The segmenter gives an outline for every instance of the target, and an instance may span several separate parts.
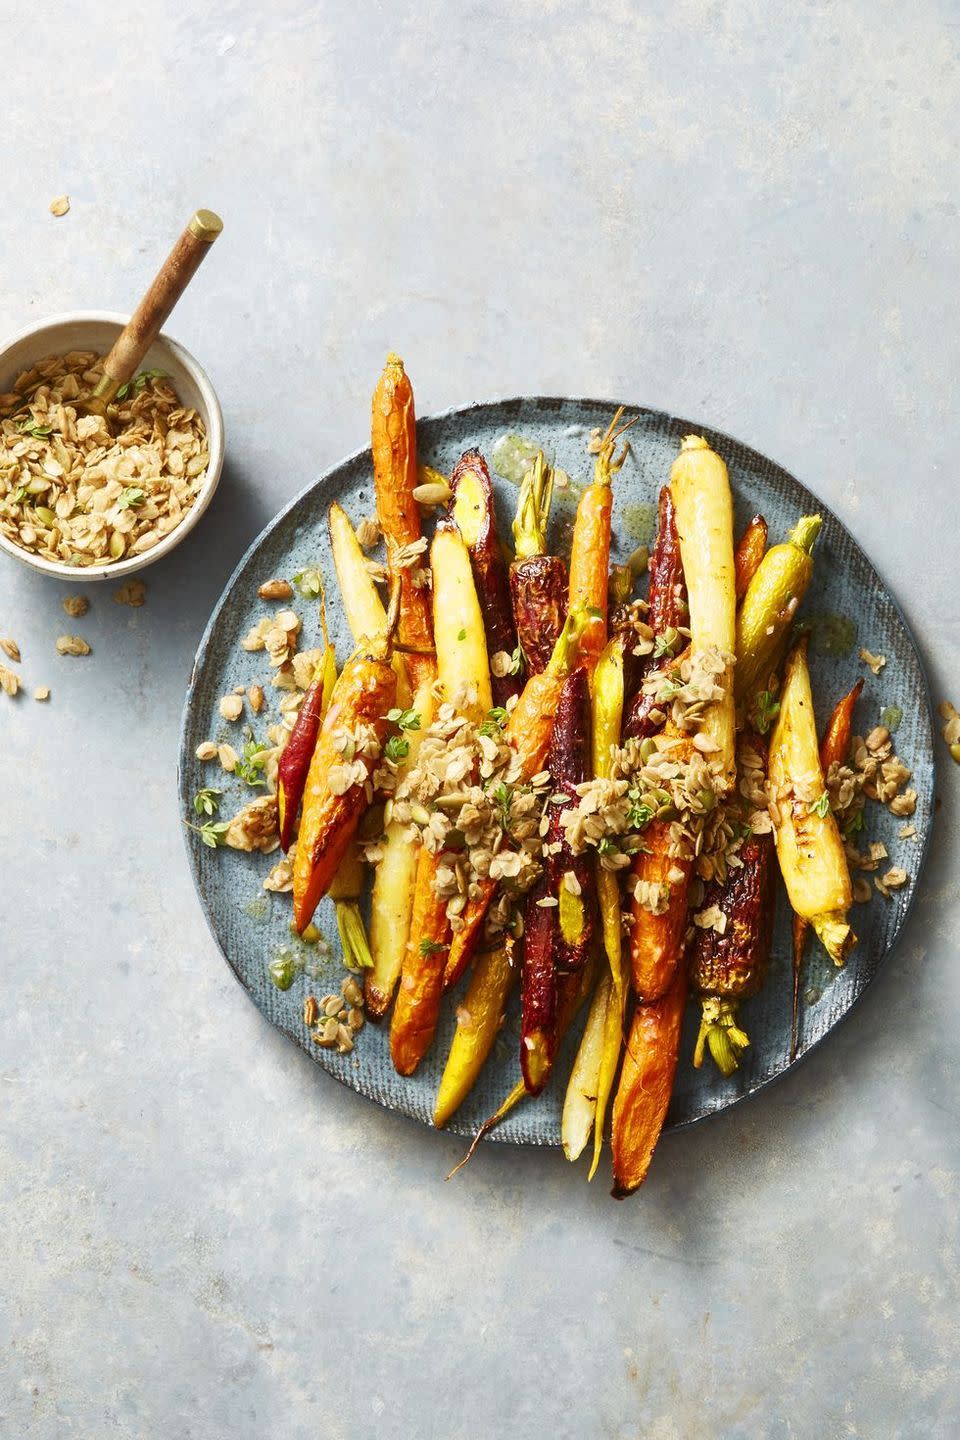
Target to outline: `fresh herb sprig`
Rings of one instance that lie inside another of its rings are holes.
[[[200,790],[194,798],[193,804],[196,815],[211,817],[219,810],[219,800],[223,793],[220,789],[206,788]]]

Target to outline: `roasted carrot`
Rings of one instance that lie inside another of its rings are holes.
[[[597,867],[598,904],[604,948],[610,972],[611,985],[606,1004],[603,1039],[595,1089],[594,1140],[593,1157],[588,1177],[592,1179],[599,1162],[606,1114],[621,1051],[626,988],[623,972],[622,951],[623,941],[619,879],[617,874],[604,868],[601,860]],[[593,748],[594,774],[600,778],[610,778],[613,772],[613,753],[620,736],[624,701],[624,645],[622,636],[614,636],[601,656],[594,677],[593,697]]]
[[[656,635],[662,635],[669,629],[685,623],[688,613],[687,596],[675,510],[671,488],[667,485],[661,488],[658,503],[658,531],[648,566],[649,580],[647,622]]]
[[[367,558],[358,540],[352,524],[342,507],[335,501],[328,510],[328,524],[332,553],[345,614],[355,644],[381,633],[386,623],[385,607],[367,566]],[[402,655],[394,652],[392,663],[397,675],[397,704],[403,708],[409,707],[411,694],[406,661]]]
[[[484,624],[488,654],[492,656],[503,653],[512,657],[518,644],[511,601],[509,574],[497,532],[491,479],[486,462],[478,450],[464,452],[454,468],[450,482],[453,493],[447,514],[459,530],[469,552]],[[522,679],[517,668],[505,674],[492,674],[493,699],[497,706],[503,706],[522,689]]]
[[[483,619],[467,547],[459,530],[450,525],[437,528],[431,548],[433,617],[438,675],[444,698],[477,723],[493,707]],[[442,857],[423,846],[418,857],[412,920],[391,1027],[391,1051],[397,1070],[404,1074],[413,1073],[432,1041],[438,1019],[452,926],[447,914],[447,898],[438,896],[437,873]]]
[[[431,547],[431,565],[433,576],[433,626],[436,642],[438,676],[446,699],[457,707],[458,711],[479,723],[493,706],[489,663],[483,618],[467,547],[459,531],[452,527],[437,529]]]
[[[391,1057],[399,1074],[409,1075],[414,1072],[431,1044],[437,1023],[450,930],[446,900],[437,894],[436,877],[436,857],[423,846],[418,855],[414,903],[408,945],[395,1001],[390,1034]]]
[[[546,863],[547,895],[556,902],[552,963],[558,971],[572,971],[581,968],[594,936],[595,922],[594,865],[590,853],[574,854],[562,823],[563,806],[549,806],[547,842],[550,852]],[[565,795],[574,806],[578,800],[577,787],[588,779],[591,758],[589,688],[586,666],[581,665],[571,672],[564,683],[557,706],[548,757],[553,793]]]
[[[822,524],[820,515],[803,516],[783,543],[772,547],[764,556],[745,593],[737,615],[735,688],[737,705],[749,705],[757,692],[763,690],[771,673],[779,668],[795,613],[812,577],[814,562],[811,553]]]
[[[589,854],[574,856],[562,826],[560,806],[550,806],[548,840],[550,851],[542,878],[528,895],[525,916],[522,985],[521,1064],[529,1094],[539,1093],[549,1075],[554,1056],[557,981],[559,973],[570,973],[583,968],[594,934],[593,864]],[[549,768],[555,793],[577,800],[576,787],[587,779],[589,748],[589,684],[585,666],[579,666],[566,678],[559,697],[549,751]]]
[[[328,896],[334,901],[337,927],[345,965],[350,969],[368,972],[374,963],[359,903],[366,876],[366,866],[357,844],[353,843],[349,847],[329,887]]]
[[[657,650],[630,667],[633,694],[627,706],[623,722],[624,737],[641,739],[656,732],[660,725],[651,721],[650,714],[659,707],[654,695],[646,694],[638,683],[654,668],[663,665],[668,655],[680,647],[679,627],[685,625],[688,617],[686,590],[672,494],[669,486],[663,486],[659,496],[657,537],[650,557],[647,622],[658,642]]]
[[[426,678],[433,675],[433,664],[429,654],[433,645],[429,590],[418,587],[415,578],[416,563],[408,550],[422,539],[421,514],[413,493],[419,482],[417,462],[416,426],[413,391],[401,358],[391,353],[373,394],[371,440],[378,519],[386,540],[387,560],[391,581],[400,576],[401,600],[398,634],[399,647],[406,652],[413,690]]]
[[[596,978],[596,966],[592,955],[586,966],[580,972],[559,976],[557,988],[556,1034],[555,1049],[559,1047],[574,1021],[581,1007],[592,992]],[[528,1093],[523,1075],[496,1110],[479,1128],[463,1158],[446,1177],[448,1181],[461,1170],[472,1157],[481,1142]]]
[[[551,911],[542,904],[549,899],[546,877],[542,875],[528,894],[525,909],[521,982],[521,1023],[520,1062],[527,1092],[533,1096],[540,1093],[550,1073],[555,1052],[557,1001],[557,973],[554,951],[554,923]]]
[[[681,961],[687,921],[687,900],[694,862],[687,856],[670,856],[670,820],[654,820],[643,832],[644,849],[636,857],[630,873],[631,911],[630,949],[633,987],[639,999],[648,1002],[660,999],[670,987]]]
[[[761,514],[757,514],[748,523],[736,546],[734,555],[735,593],[738,605],[742,600],[763,558],[766,548],[768,532],[767,522]]]
[[[617,411],[605,435],[596,459],[594,477],[580,498],[574,527],[570,563],[569,607],[582,607],[591,615],[591,623],[585,631],[581,651],[582,660],[591,678],[600,654],[607,642],[608,591],[612,509],[613,505],[612,477],[623,465],[627,452],[626,443],[617,457],[616,442],[627,426],[617,429],[623,409]]]
[[[513,936],[507,935],[499,947],[481,954],[477,959],[466,994],[457,1009],[457,1025],[436,1098],[433,1119],[438,1128],[443,1126],[470,1092],[491,1050],[504,1017],[506,1002],[518,974],[518,969],[513,960]]]
[[[565,679],[575,664],[586,618],[581,612],[571,612],[556,643],[550,662],[544,671],[529,678],[520,697],[511,713],[504,733],[507,741],[517,753],[520,772],[519,781],[524,784],[544,768],[556,709]],[[462,925],[453,936],[444,983],[446,989],[458,980],[476,949],[484,920],[496,888],[496,882],[481,881],[481,895],[467,904],[461,917]]]
[[[547,666],[566,617],[569,585],[566,565],[561,557],[547,553],[547,530],[553,490],[553,473],[540,451],[521,484],[517,511],[513,526],[515,558],[511,565],[509,578],[514,621],[528,676],[539,675]]]
[[[845,761],[850,748],[854,710],[863,688],[863,680],[859,679],[854,686],[837,704],[828,722],[820,744],[820,761],[823,774],[827,777],[833,763],[841,764]],[[795,1060],[797,1051],[799,990],[805,948],[810,925],[808,920],[795,913],[792,926],[793,982],[790,1060]]]
[[[601,976],[592,999],[584,1029],[567,1085],[561,1120],[561,1141],[567,1159],[574,1163],[583,1151],[596,1122],[599,1079],[603,1060],[608,1008],[615,1008],[612,980],[608,972]],[[618,1015],[617,1034],[619,1038],[620,1024]]]
[[[336,684],[318,736],[306,782],[294,870],[294,924],[300,934],[311,919],[320,899],[327,891],[348,848],[370,797],[369,779],[390,725],[386,718],[395,701],[397,680],[389,661],[392,626],[396,618],[396,602],[391,607],[387,634],[365,644],[349,658]],[[354,763],[364,771],[362,780],[357,773],[341,792],[344,776],[343,733],[356,733],[360,727],[371,729],[378,745],[371,755],[365,746],[357,752]]]
[[[734,655],[736,644],[736,611],[731,494],[727,466],[701,436],[684,436],[680,452],[671,469],[671,486],[688,599],[691,642],[694,652],[711,652],[725,667],[716,678],[721,696],[707,706],[701,724],[701,734],[712,747],[711,755],[718,795],[732,790],[736,775],[735,754]]]
[[[333,646],[327,645],[321,662],[300,706],[295,723],[280,757],[277,776],[278,826],[281,848],[286,852],[290,847],[313,753],[323,716],[330,702],[337,677],[335,652]]]
[[[666,1116],[676,1071],[683,1016],[687,993],[687,978],[684,968],[680,966],[668,992],[654,1004],[637,1004],[625,1047],[620,1079],[614,1103],[612,1127],[613,1195],[618,1198],[629,1195],[643,1183]]]
[[[701,999],[702,1017],[693,1063],[699,1069],[707,1047],[723,1076],[730,1076],[737,1067],[740,1053],[750,1043],[737,1014],[740,1001],[757,993],[764,980],[770,952],[774,920],[776,859],[772,832],[747,836],[738,853],[739,866],[730,869],[723,882],[713,881],[706,887],[701,914],[715,910],[723,917],[721,930],[698,926],[690,948],[690,981],[693,992]]]
[[[852,901],[852,887],[844,845],[830,806],[820,759],[804,638],[792,651],[786,662],[777,718],[770,738],[769,763],[770,814],[773,820],[778,860],[793,911],[809,920],[834,963],[841,966],[857,941],[847,917]]]

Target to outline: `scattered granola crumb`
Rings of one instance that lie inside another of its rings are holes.
[[[9,638],[0,638],[0,647],[10,660],[18,663],[22,660],[19,648],[15,641]]]
[[[50,203],[49,210],[52,215],[58,218],[62,217],[68,213],[70,209],[70,201],[68,195],[63,195],[53,199]]]
[[[357,526],[356,535],[358,542],[364,550],[371,550],[379,543],[382,533],[379,523],[374,517],[364,517]]]
[[[294,591],[288,581],[281,579],[272,579],[261,584],[258,589],[258,594],[261,599],[268,601],[282,601],[291,600]]]
[[[234,694],[221,697],[219,704],[219,711],[222,718],[229,722],[235,722],[239,720],[243,712],[243,700],[239,695]]]
[[[251,653],[265,649],[266,636],[274,629],[274,621],[271,617],[265,616],[242,638],[241,645],[244,650]]]
[[[204,762],[209,761],[217,757],[218,751],[217,745],[213,741],[209,741],[200,742],[195,752],[197,759]]]
[[[859,904],[868,903],[872,897],[872,890],[869,881],[862,876],[857,876],[853,884],[853,898],[855,902]]]
[[[85,656],[91,653],[91,646],[80,636],[63,635],[57,638],[56,645],[57,652],[62,655]]]
[[[224,743],[217,746],[216,752],[222,767],[225,771],[232,773],[235,769],[239,759],[237,751],[230,744]]]
[[[916,827],[911,824],[902,826],[898,833],[900,840],[906,840],[915,838],[917,834]]]
[[[0,664],[0,688],[8,695],[12,697],[16,696],[20,687],[20,677],[4,665]]]
[[[304,1023],[307,1027],[311,1027],[316,1023],[319,1016],[319,1006],[316,997],[311,995],[306,997],[304,1001],[303,1014],[303,1019]]]
[[[146,583],[138,578],[125,583],[114,595],[114,601],[119,604],[127,605],[133,608],[139,608],[144,604],[146,593]]]
[[[275,795],[261,795],[243,807],[231,820],[224,836],[224,845],[247,852],[258,851],[265,854],[273,853],[279,846],[277,823],[277,801]]]
[[[35,689],[33,699],[38,702],[44,702],[48,700],[51,694],[49,687],[42,686]]]
[[[83,595],[71,595],[63,598],[62,607],[66,614],[72,618],[82,618],[89,611],[89,599]]]
[[[909,878],[906,871],[899,867],[891,867],[882,877],[882,883],[890,889],[899,888],[906,884]]]
[[[262,687],[259,683],[255,683],[249,687],[248,695],[250,706],[255,714],[259,714],[263,710],[265,695]]]
[[[876,677],[886,664],[886,657],[882,655],[875,655],[862,647],[859,653],[861,660],[865,663]]]

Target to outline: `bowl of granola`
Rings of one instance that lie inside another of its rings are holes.
[[[210,502],[220,478],[224,450],[222,410],[210,380],[198,362],[179,344],[162,333],[144,357],[142,369],[120,392],[110,411],[110,424],[84,412],[81,399],[95,387],[103,360],[129,317],[108,312],[83,311],[46,319],[17,333],[0,350],[0,547],[41,573],[74,580],[97,580],[134,573],[169,553],[195,526]]]

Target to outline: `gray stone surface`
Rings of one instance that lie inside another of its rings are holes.
[[[0,810],[0,1145],[0,1436],[6,1437],[411,1437],[480,1440],[512,1432],[628,1440],[950,1437],[958,1433],[957,1192],[957,777],[946,760],[935,850],[906,940],[853,1017],[794,1077],[738,1110],[665,1142],[643,1194],[620,1206],[554,1155],[488,1148],[453,1185],[441,1179],[462,1148],[339,1089],[268,1027],[229,976],[204,927],[182,852],[174,782],[178,712],[197,637],[233,563],[264,521],[310,476],[364,439],[370,385],[389,346],[406,354],[422,413],[501,392],[622,394],[714,423],[775,457],[821,493],[855,531],[903,601],[928,659],[935,695],[957,694],[956,373],[958,17],[951,3],[739,3],[339,4],[68,6],[57,0],[34,14],[4,8],[4,188],[0,330],[70,306],[129,307],[167,241],[197,203],[220,210],[227,233],[170,328],[206,363],[224,402],[230,454],[218,500],[184,549],[148,573],[148,606],[123,610],[102,587],[82,628],[95,648],[89,661],[56,657],[62,588],[6,561],[0,567],[0,630],[19,639],[29,682],[51,685],[51,702],[0,705],[6,776]],[[66,191],[73,208],[55,221],[46,205]]]

